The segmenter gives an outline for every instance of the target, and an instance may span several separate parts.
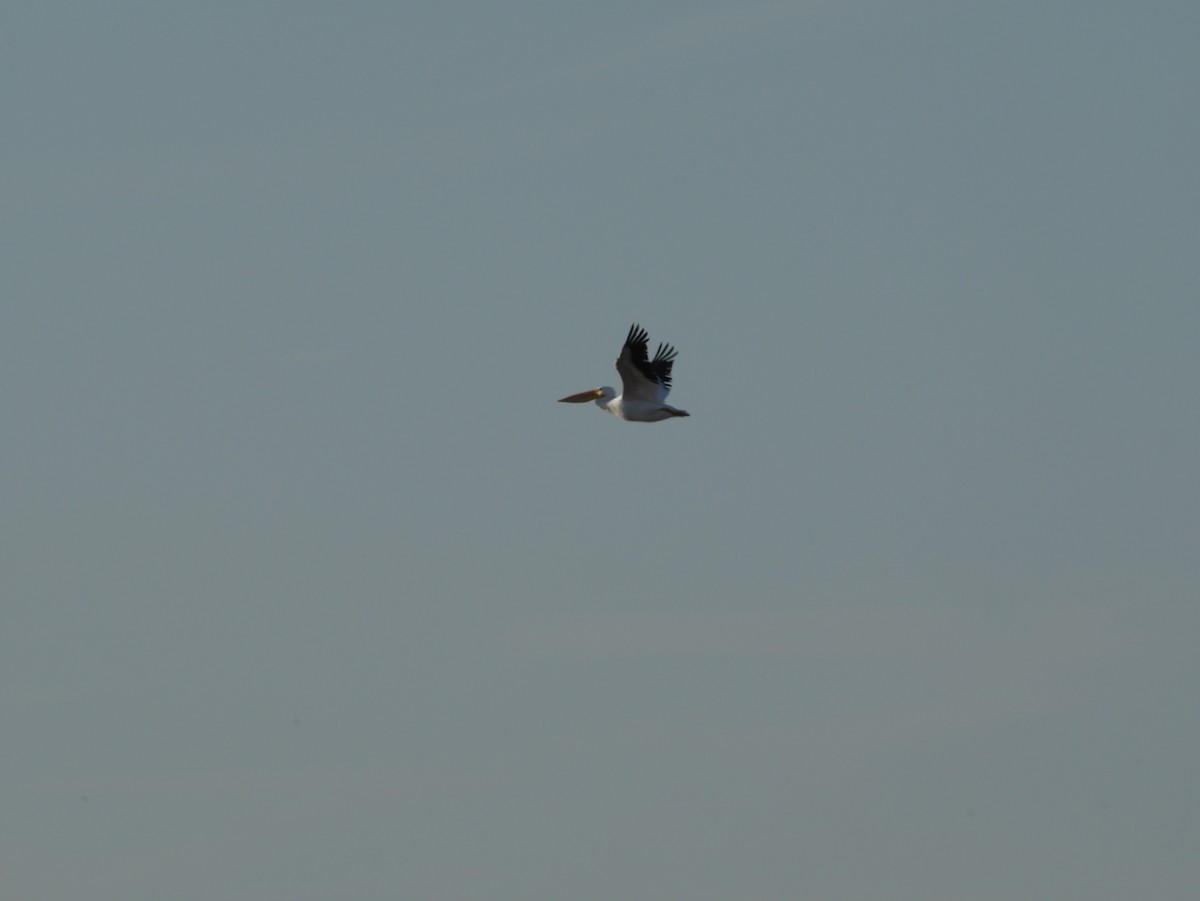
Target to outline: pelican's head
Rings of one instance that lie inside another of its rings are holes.
[[[592,401],[599,402],[605,402],[617,396],[614,389],[607,386],[592,389],[562,398],[557,402],[574,403],[583,403]]]

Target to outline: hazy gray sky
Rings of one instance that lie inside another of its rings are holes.
[[[1192,899],[1200,880],[1200,606],[1200,361],[1199,5],[1195,2],[1039,2],[289,3],[9,3],[0,22],[2,259],[0,267],[0,884],[4,897],[23,900],[318,901],[345,899],[1087,899]],[[611,364],[632,321],[680,349],[673,400],[691,419],[641,426],[554,399],[617,379]]]

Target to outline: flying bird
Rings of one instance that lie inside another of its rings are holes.
[[[561,398],[559,402],[570,403],[582,403],[594,401],[596,405],[624,420],[643,422],[655,422],[675,417],[687,417],[689,413],[664,403],[671,386],[671,373],[677,352],[671,345],[660,343],[653,360],[648,357],[647,332],[635,323],[631,327],[615,365],[621,377],[623,388],[622,394],[618,396],[614,388],[606,386]]]

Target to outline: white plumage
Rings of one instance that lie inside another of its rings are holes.
[[[618,396],[614,388],[605,386],[565,397],[558,402],[581,403],[593,401],[600,407],[622,419],[643,422],[653,422],[691,415],[664,402],[671,387],[671,373],[677,352],[671,345],[661,343],[653,359],[648,356],[648,333],[635,323],[631,327],[615,365],[622,380],[622,394]]]

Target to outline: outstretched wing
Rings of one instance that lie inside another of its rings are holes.
[[[648,358],[648,333],[636,323],[631,327],[615,366],[622,379],[624,397],[636,400],[663,403],[671,387],[671,374],[677,351],[669,344],[660,344],[654,358]]]

